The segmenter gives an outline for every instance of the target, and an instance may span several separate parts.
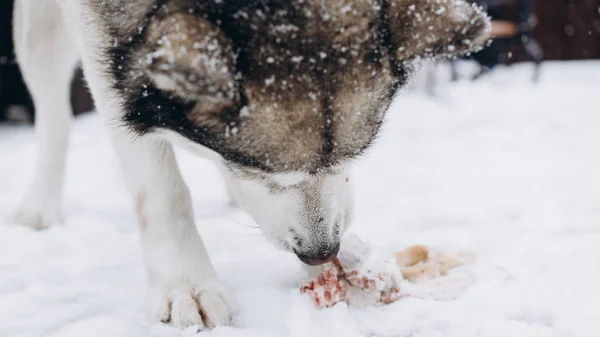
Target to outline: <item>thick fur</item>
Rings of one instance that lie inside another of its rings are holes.
[[[253,216],[273,243],[284,249],[309,257],[325,257],[337,248],[340,238],[351,222],[352,199],[347,165],[372,143],[395,94],[408,78],[414,59],[439,55],[451,56],[478,48],[489,35],[489,21],[478,9],[457,0],[327,0],[199,1],[185,0],[18,0],[14,23],[18,57],[38,110],[36,130],[40,143],[40,160],[35,182],[17,214],[16,221],[37,228],[46,228],[58,219],[68,124],[68,79],[79,55],[97,107],[110,131],[135,203],[150,283],[150,305],[157,318],[181,326],[196,325],[210,327],[229,323],[233,311],[196,231],[188,191],[176,163],[171,144],[175,142],[217,162],[237,202]]]

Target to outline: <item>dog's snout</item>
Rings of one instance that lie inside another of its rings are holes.
[[[324,264],[332,261],[336,257],[339,252],[340,248],[340,244],[339,243],[335,245],[327,248],[304,252],[296,252],[296,254],[301,261],[308,265],[312,266],[316,266]]]

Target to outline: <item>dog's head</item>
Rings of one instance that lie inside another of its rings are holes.
[[[337,254],[339,247],[340,237],[348,227],[350,223],[352,201],[350,181],[344,166],[330,167],[317,173],[300,172],[280,173],[266,173],[260,170],[244,168],[234,164],[225,169],[229,187],[239,205],[250,213],[260,225],[267,238],[277,246],[297,254],[302,261],[309,264],[321,264]]]
[[[371,144],[396,91],[407,80],[411,60],[422,57],[457,55],[481,46],[489,34],[489,21],[478,9],[458,0],[383,0],[279,1],[273,0],[252,2],[204,2],[188,7],[161,8],[138,33],[142,42],[137,46],[120,46],[113,51],[117,60],[114,67],[119,85],[127,89],[129,98],[125,120],[131,128],[142,134],[155,130],[169,130],[191,142],[207,147],[220,155],[238,202],[251,213],[271,240],[296,253],[307,263],[322,263],[334,256],[339,246],[340,237],[349,224],[351,198],[346,166]]]

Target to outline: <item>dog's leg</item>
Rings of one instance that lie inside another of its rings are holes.
[[[194,325],[209,327],[228,324],[231,318],[231,309],[194,223],[189,192],[181,176],[171,144],[152,135],[140,136],[133,133],[122,123],[125,103],[114,87],[114,80],[107,76],[111,62],[107,62],[105,51],[114,41],[108,35],[96,2],[78,1],[61,1],[81,54],[83,69],[98,111],[106,123],[122,166],[127,183],[135,202],[139,222],[141,242],[149,281],[150,308],[159,320],[183,327]]]
[[[194,223],[189,192],[180,174],[171,145],[163,140],[146,137],[135,139],[124,128],[111,128],[114,137],[116,148],[123,164],[126,177],[135,200],[142,242],[150,284],[150,306],[157,319],[182,327],[197,325],[209,328],[230,323],[231,308],[215,273]]]
[[[34,181],[14,217],[15,222],[27,225],[36,229],[44,229],[59,220],[61,192],[63,183],[69,126],[72,113],[70,102],[70,83],[78,56],[70,35],[64,23],[61,9],[55,0],[20,0],[15,3],[14,24],[14,38],[16,53],[23,75],[33,99],[36,111],[35,131],[38,144],[38,157]]]

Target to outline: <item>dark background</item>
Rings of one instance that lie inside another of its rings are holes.
[[[537,23],[533,31],[533,37],[541,44],[545,60],[565,60],[600,59],[600,0],[534,0],[534,11]],[[511,0],[504,0],[509,3],[501,5],[500,11],[504,19],[516,21],[518,17],[517,6],[510,4]],[[520,61],[525,60],[524,52],[517,49],[514,53],[514,61]]]
[[[25,85],[22,80],[18,66],[15,60],[12,41],[12,18],[13,0],[0,0],[0,122],[7,120],[7,109],[11,106],[24,106],[29,113],[27,117],[32,121],[34,116],[32,103]],[[79,68],[75,74],[72,85],[71,101],[73,106],[74,113],[77,114],[89,111],[93,109],[93,103],[85,84],[81,70]]]
[[[600,0],[533,0],[536,25],[533,31],[533,38],[538,41],[542,48],[545,60],[563,60],[600,59]],[[0,122],[12,116],[7,116],[7,108],[17,106],[25,107],[26,116],[30,122],[34,116],[31,101],[21,78],[13,53],[11,31],[11,16],[13,4],[12,0],[0,0]],[[72,87],[72,99],[73,109],[76,114],[92,110],[93,104],[82,78],[81,71],[77,71]],[[517,6],[510,0],[503,0],[498,9],[503,19],[517,22],[519,17]],[[519,45],[509,46],[512,56],[505,61],[509,63],[529,60],[527,56]]]

